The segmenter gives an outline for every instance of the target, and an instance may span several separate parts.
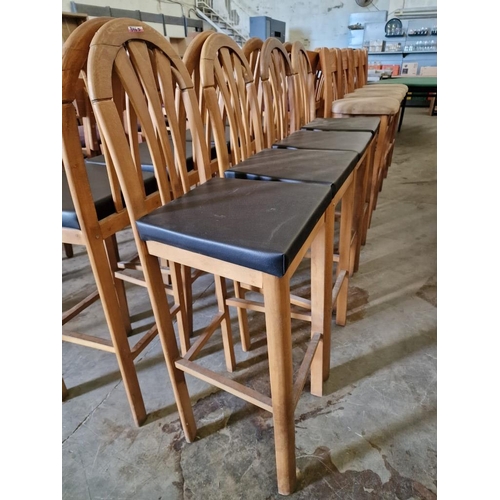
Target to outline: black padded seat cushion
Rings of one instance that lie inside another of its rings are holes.
[[[141,239],[156,241],[276,276],[282,277],[328,206],[332,197],[330,188],[324,185],[299,183],[267,182],[237,179],[213,178],[181,197],[159,208],[136,222]]]
[[[363,154],[373,137],[370,132],[357,132],[337,131],[326,134],[318,131],[301,130],[294,132],[284,139],[272,145],[273,148],[301,149],[322,150],[334,150],[353,151],[359,154]]]
[[[326,184],[332,189],[332,197],[338,191],[355,167],[359,160],[359,155],[351,151],[321,151],[278,149],[266,149],[248,158],[225,172],[225,178],[240,178],[256,180],[294,182],[308,182]]]
[[[107,170],[100,165],[88,164],[87,162],[86,166],[90,187],[96,210],[98,220],[102,220],[115,213],[115,209],[108,178]],[[65,172],[63,169],[62,176],[62,227],[73,229],[81,229],[78,220]],[[146,193],[150,194],[157,190],[157,183],[153,173],[143,172]]]
[[[370,132],[374,134],[378,131],[380,124],[380,117],[372,116],[360,116],[358,117],[336,118],[317,118],[301,127],[302,130],[323,131],[359,131]]]

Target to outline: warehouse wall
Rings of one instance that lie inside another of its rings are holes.
[[[189,0],[174,2],[166,0],[77,0],[76,3],[129,10],[139,10],[143,12],[179,17],[185,16],[198,19],[193,11],[195,4],[195,0]],[[168,25],[166,34],[170,37],[184,37],[184,30],[183,26],[174,26]],[[62,12],[71,12],[71,0],[62,0]],[[163,33],[163,26],[158,24],[148,23],[162,33]]]
[[[239,20],[238,28],[244,34],[249,35],[249,18],[253,16],[267,16],[286,23],[286,40],[291,41],[300,40],[307,48],[314,49],[321,46],[338,47],[345,47],[349,44],[350,32],[348,28],[350,14],[358,12],[368,12],[380,10],[387,10],[390,16],[397,8],[409,8],[437,7],[437,0],[374,0],[372,4],[367,7],[359,7],[354,0],[286,0],[270,2],[266,0],[212,0],[214,6],[220,12],[227,12],[234,9],[238,14]],[[157,13],[162,13],[166,15],[196,17],[193,10],[196,0],[189,0],[176,2],[165,0],[84,0],[80,3]],[[184,32],[181,26],[169,27],[167,34],[173,37],[182,37]],[[62,11],[70,12],[70,0],[62,0]]]
[[[243,26],[249,26],[248,17],[253,16],[267,16],[285,22],[287,30],[285,39],[291,41],[299,40],[308,48],[312,49],[323,46],[336,47],[344,47],[348,46],[350,35],[349,26],[349,17],[351,13],[387,10],[390,16],[396,9],[405,8],[437,7],[437,0],[375,0],[369,7],[359,7],[355,0],[289,0],[270,2],[266,0],[231,0],[231,6],[239,11],[246,13],[246,18],[240,13],[241,22]]]

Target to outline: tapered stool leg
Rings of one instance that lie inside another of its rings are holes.
[[[311,365],[311,394],[318,396],[323,396],[323,382],[328,378],[330,370],[330,356],[332,311],[333,261],[331,257],[333,253],[334,208],[332,203],[325,213],[325,224],[321,231],[316,237],[311,247],[311,336],[319,332],[322,336]]]
[[[265,274],[263,278],[263,288],[265,300],[265,309],[270,378],[273,412],[276,461],[278,489],[280,494],[287,495],[293,492],[296,481],[295,434],[293,388],[292,353],[289,279],[286,275],[281,278]]]
[[[333,300],[336,301],[336,324],[340,326],[345,326],[347,317],[348,286],[351,264],[351,244],[352,226],[354,207],[356,179],[356,172],[351,183],[347,187],[342,199],[340,225],[339,252],[339,260],[337,270],[337,277],[344,272],[346,276],[341,283],[339,290],[335,290]]]

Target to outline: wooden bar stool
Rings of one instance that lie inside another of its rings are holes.
[[[62,123],[63,169],[62,182],[62,234],[63,242],[85,246],[96,285],[96,290],[76,305],[63,313],[62,322],[64,326],[62,336],[63,341],[101,350],[115,354],[123,381],[135,425],[142,425],[147,415],[134,363],[137,357],[158,333],[154,325],[131,346],[127,336],[131,331],[131,324],[123,279],[119,278],[117,232],[129,227],[130,222],[116,180],[106,169],[96,165],[86,165],[81,147],[74,102],[81,72],[85,73],[88,50],[93,36],[110,19],[106,18],[97,18],[84,22],[69,36],[63,48],[62,63]],[[70,330],[71,320],[81,312],[99,299],[105,316],[108,338]],[[154,175],[143,174],[140,180],[143,190],[148,194],[157,190]],[[178,314],[184,309],[178,302],[173,306],[172,314]],[[63,380],[63,398],[67,397],[68,391]]]
[[[325,151],[352,151],[358,156],[358,166],[355,170],[355,204],[351,254],[349,261],[349,275],[353,274],[359,263],[359,256],[362,237],[361,233],[364,226],[365,203],[367,183],[371,169],[373,146],[373,134],[366,132],[338,131],[327,134],[302,130],[293,131],[289,135],[281,134],[282,139],[272,141],[271,148],[278,148]],[[270,38],[264,42],[261,52],[261,80],[258,84],[263,88],[262,93],[264,97],[264,118],[274,113],[274,120],[283,121],[276,130],[285,130],[288,124],[296,126],[300,126],[302,111],[301,98],[305,97],[294,71],[287,53],[280,41],[274,38]],[[272,124],[268,123],[265,127],[270,128]]]
[[[378,131],[371,177],[368,184],[369,202],[368,217],[363,235],[362,245],[365,243],[367,230],[370,225],[372,214],[376,207],[378,194],[382,187],[382,183],[387,174],[391,161],[395,143],[396,126],[401,108],[401,96],[399,92],[396,97],[392,95],[366,95],[358,97],[354,95],[345,99],[341,98],[346,90],[350,92],[354,92],[354,71],[353,67],[351,49],[331,49],[329,54],[324,54],[325,68],[330,68],[324,73],[330,84],[334,87],[332,94],[340,96],[331,103],[332,124],[338,118],[354,120],[374,118],[378,117],[380,121]],[[327,121],[323,121],[320,129],[324,129],[327,125]]]
[[[171,45],[155,30],[135,19],[116,19],[108,24],[94,37],[89,56],[89,90],[97,120],[109,152],[106,164],[115,168],[126,204],[144,272],[181,420],[187,441],[195,439],[196,427],[184,376],[186,372],[273,413],[278,489],[281,494],[291,494],[296,483],[294,409],[310,369],[312,393],[321,395],[323,382],[329,375],[329,344],[331,323],[332,235],[331,189],[327,186],[316,184],[267,183],[248,180],[211,178],[210,162],[195,90],[188,71]],[[179,354],[161,277],[159,259],[164,259],[174,266],[184,265],[214,274],[224,340],[231,343],[224,278],[250,284],[263,291],[268,344],[271,396],[261,394],[228,377],[195,363],[194,358],[213,331],[200,338],[183,357]],[[307,252],[311,252],[311,342],[297,379],[293,382],[291,342],[290,280]],[[142,125],[151,154],[160,194],[146,195],[139,176],[140,165],[133,157],[114,94],[121,85],[125,90],[130,104]],[[176,199],[171,200],[169,179],[177,175],[182,178],[188,175],[182,157],[181,128],[186,124],[179,111],[180,106],[184,107],[195,150],[194,156],[202,183]],[[165,134],[162,107],[166,111],[177,154],[171,156]],[[224,131],[217,128],[216,141],[223,151]]]
[[[333,256],[337,264],[337,278],[334,290],[337,324],[345,325],[347,313],[348,276],[350,263],[349,236],[352,227],[355,172],[353,171],[358,154],[350,152],[326,152],[312,151],[290,154],[274,149],[264,149],[263,130],[267,129],[272,137],[285,131],[292,120],[287,114],[296,111],[288,103],[287,85],[291,83],[293,74],[282,66],[284,83],[278,79],[280,72],[274,65],[276,57],[271,61],[271,46],[275,39],[268,39],[259,49],[261,81],[257,92],[253,80],[253,72],[245,56],[228,36],[214,34],[206,40],[198,56],[201,71],[202,93],[204,102],[220,103],[210,107],[214,111],[208,115],[208,123],[216,129],[222,129],[223,121],[227,116],[232,139],[232,154],[229,159],[223,150],[218,157],[220,176],[247,178],[242,174],[245,167],[255,168],[259,163],[260,173],[255,179],[274,179],[319,182],[329,185],[332,189],[332,194],[337,195],[334,205],[338,205],[341,198],[344,206],[344,213],[339,231],[342,251]],[[238,299],[244,299],[246,285],[235,284]],[[300,162],[306,158],[317,166],[312,170],[304,169]],[[258,92],[262,98],[264,109],[255,96]],[[232,102],[240,102],[240,108],[234,109]],[[273,99],[279,100],[280,106],[272,106]],[[243,166],[233,173],[231,166]],[[278,89],[276,96],[272,96],[271,88]],[[224,92],[226,81],[232,81]],[[239,330],[244,331],[244,318]],[[197,63],[189,59],[188,65]],[[341,178],[346,185],[337,182]],[[285,159],[289,168],[284,167]],[[248,335],[245,344],[250,342]],[[287,53],[281,54],[287,59]]]
[[[314,85],[318,80],[315,76],[307,52],[301,43],[297,41],[292,44],[291,53],[291,63],[296,76],[296,87],[302,96],[299,101],[298,120],[302,130],[329,132],[369,132],[372,136],[370,150],[373,159],[381,119],[375,116],[367,117],[360,116],[340,119],[332,117],[331,108],[333,101],[339,98],[340,93],[339,84],[341,80],[336,51],[328,48],[318,48],[318,63],[316,71],[321,74],[323,96],[322,101],[325,108],[322,113],[323,117],[315,117],[314,107],[311,103],[311,96],[320,91],[320,89],[313,90]],[[373,175],[373,161],[368,161],[367,181],[365,201],[361,209],[360,222],[361,226],[360,236],[357,240],[357,245],[365,244],[369,218],[370,202],[369,198],[371,190],[370,186]],[[359,265],[360,247],[355,253],[353,272],[357,271]]]
[[[276,38],[270,38],[264,42],[261,52],[261,80],[258,84],[263,88],[264,104],[264,117],[272,109],[276,118],[288,118],[291,133],[280,140],[276,140],[270,145],[274,148],[305,149],[331,151],[354,151],[358,156],[359,164],[354,173],[355,181],[355,205],[349,274],[353,274],[358,269],[362,234],[367,218],[367,205],[365,201],[368,181],[371,170],[374,143],[373,134],[362,131],[336,131],[328,135],[301,130],[293,132],[312,114],[311,106],[312,102],[307,96],[304,87],[311,84],[312,78],[305,77],[302,83],[297,76],[297,71],[302,71],[309,65],[305,51],[298,51],[299,46],[296,44],[294,61],[296,65],[295,69],[283,45]],[[319,50],[320,64],[325,65],[323,51]],[[287,124],[284,120],[280,128],[284,130]],[[301,103],[305,97],[306,105]],[[323,78],[326,86],[328,80]],[[286,91],[286,99],[282,96]]]
[[[376,82],[368,82],[368,51],[365,49],[353,49],[354,57],[357,58],[357,62],[355,66],[356,74],[355,89],[365,88],[370,88],[374,87],[377,88],[385,86],[380,84]],[[394,83],[395,86],[408,92],[408,86],[404,84]]]

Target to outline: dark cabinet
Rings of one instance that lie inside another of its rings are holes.
[[[270,37],[277,37],[283,44],[285,41],[285,37],[286,23],[266,16],[257,16],[253,17],[250,17],[250,37],[257,37],[265,40]]]

